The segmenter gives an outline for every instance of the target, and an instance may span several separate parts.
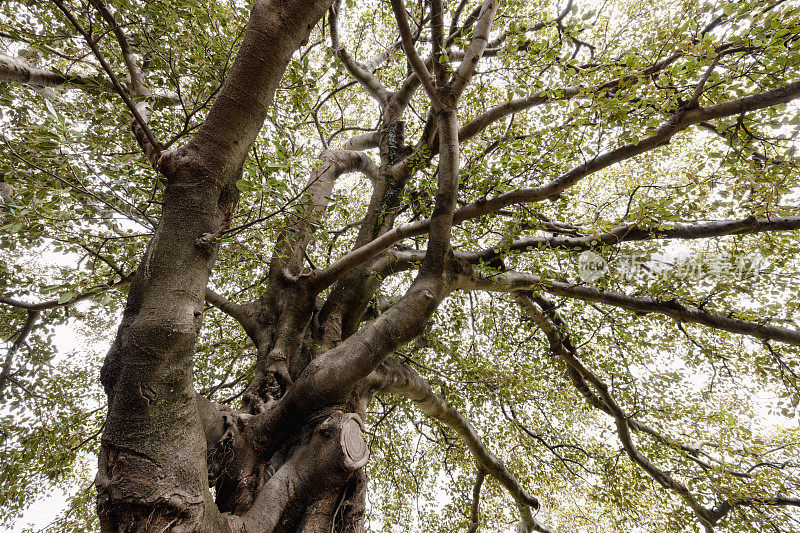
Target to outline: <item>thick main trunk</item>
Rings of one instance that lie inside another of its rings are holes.
[[[109,399],[108,416],[102,439],[97,479],[98,511],[103,531],[224,531],[242,526],[243,521],[222,515],[212,499],[206,462],[207,440],[193,385],[193,351],[201,324],[205,290],[216,253],[216,238],[229,220],[237,199],[235,185],[248,150],[260,129],[288,60],[331,3],[326,0],[256,0],[240,52],[206,122],[186,147],[163,156],[158,165],[167,179],[162,218],[132,283],[124,317],[100,375]]]
[[[363,517],[365,479],[361,469],[369,457],[362,419],[357,414],[328,409],[311,419],[282,443],[270,457],[265,457],[255,445],[240,417],[225,415],[214,434],[222,436],[209,449],[209,471],[213,474],[209,480],[215,487],[218,507],[236,516],[244,530],[261,533],[307,531],[358,531]]]

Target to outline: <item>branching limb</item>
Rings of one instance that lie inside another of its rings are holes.
[[[566,325],[557,310],[555,304],[543,296],[539,295],[517,292],[513,296],[522,309],[528,313],[541,311],[555,327],[565,349],[576,354],[576,349],[568,335]],[[698,457],[702,452],[703,441],[689,445],[674,440],[635,418],[630,416],[626,419],[631,430],[648,435],[658,442],[674,449],[681,449],[688,458],[707,471],[715,468]],[[612,416],[614,414],[604,400],[595,393],[586,381],[581,373],[571,366],[567,365],[567,374],[574,386],[590,405]],[[732,475],[740,477],[747,477],[746,473],[727,471]],[[535,306],[531,307],[534,302]]]
[[[608,385],[589,369],[577,358],[576,354],[565,346],[557,327],[551,322],[537,305],[527,297],[523,295],[518,295],[517,300],[529,316],[546,335],[552,351],[580,374],[582,378],[594,388],[614,419],[620,441],[626,453],[633,462],[638,465],[651,477],[663,487],[673,491],[681,497],[707,527],[713,527],[714,520],[710,512],[699,503],[686,486],[656,466],[638,450],[633,441],[628,421],[629,417],[611,394]]]
[[[98,0],[90,0],[92,4],[112,31],[118,42],[122,56],[130,77],[130,91],[133,96],[140,98],[139,102],[135,103],[135,106],[145,124],[140,123],[138,119],[132,122],[133,131],[138,143],[153,166],[156,167],[162,148],[161,142],[156,140],[154,135],[149,128],[150,119],[152,114],[152,105],[151,100],[152,94],[145,81],[144,73],[136,61],[130,44],[120,25],[102,1]]]
[[[149,120],[142,116],[138,107],[131,99],[127,92],[123,87],[110,66],[89,33],[83,27],[70,11],[66,8],[61,0],[52,0],[78,32],[82,35],[103,69],[108,76],[115,90],[123,100],[130,111],[150,146],[145,152],[149,160],[155,164],[158,160],[161,154],[161,143],[155,136],[149,126]]]
[[[412,98],[414,93],[421,83],[418,77],[412,69],[412,73],[403,81],[393,97],[398,108],[402,109],[406,107]],[[478,6],[468,15],[463,24],[459,27],[456,26],[458,20],[453,21],[448,35],[442,48],[447,51],[460,35],[474,25],[481,11],[482,6]],[[426,67],[432,67],[434,59],[433,54],[425,60]],[[460,5],[459,9],[464,9]],[[448,52],[449,54],[454,52]]]
[[[360,83],[375,100],[383,107],[386,103],[390,95],[389,91],[385,87],[372,72],[375,67],[362,64],[352,57],[342,45],[339,38],[338,21],[338,17],[341,6],[340,0],[329,10],[331,48],[334,55],[340,59],[350,75]]]
[[[485,263],[508,254],[540,249],[593,250],[626,242],[656,239],[696,239],[779,231],[792,231],[800,229],[800,217],[783,217],[767,219],[757,219],[753,216],[741,219],[690,224],[676,224],[673,228],[645,227],[634,224],[618,227],[601,234],[574,236],[580,228],[549,222],[544,223],[544,227],[553,232],[567,232],[572,235],[536,236],[526,237],[475,252],[454,251],[455,258],[473,264]],[[372,266],[378,275],[387,275],[406,270],[421,262],[425,255],[425,251],[411,250],[395,250],[388,253]]]
[[[800,507],[800,498],[795,497],[773,496],[747,496],[742,498],[727,499],[712,509],[710,513],[715,523],[725,517],[734,507],[739,506],[763,505]]]
[[[772,340],[800,346],[800,331],[723,316],[695,307],[686,306],[675,300],[666,301],[650,298],[631,296],[611,291],[604,291],[588,286],[571,284],[542,278],[533,274],[508,271],[491,276],[475,273],[471,280],[464,282],[463,288],[475,288],[492,291],[511,292],[523,290],[543,291],[553,295],[609,305],[638,313],[658,313],[669,317],[680,323],[694,323],[734,333],[751,336],[763,340]]]
[[[41,310],[34,310],[28,309],[26,321],[9,348],[2,366],[2,370],[0,373],[0,395],[2,394],[8,381],[13,381],[11,374],[11,369],[14,356],[21,346],[25,344],[27,338],[33,329],[41,313]]]
[[[416,51],[403,0],[391,0],[391,4],[398,24],[403,49],[412,68],[434,105],[438,102],[439,97],[435,82],[428,69],[425,63]]]
[[[389,358],[366,379],[368,387],[378,392],[399,394],[409,399],[424,413],[453,429],[463,438],[479,467],[494,477],[512,496],[518,504],[536,509],[540,506],[538,500],[527,492],[513,475],[497,457],[485,446],[472,425],[461,413],[448,406],[446,402],[434,392],[426,380],[410,367],[401,363],[395,359]]]
[[[205,289],[205,301],[231,317],[241,324],[245,331],[252,332],[255,322],[251,308],[245,305],[241,305],[233,302],[209,288]]]
[[[455,223],[494,212],[513,204],[535,202],[556,197],[585,177],[619,162],[629,159],[668,143],[673,136],[694,124],[706,121],[764,108],[788,102],[800,96],[800,82],[795,82],[772,90],[706,107],[701,106],[687,111],[679,111],[659,127],[654,134],[636,143],[630,143],[600,155],[574,168],[548,183],[537,187],[516,189],[489,199],[476,201],[461,208],[455,213]],[[428,221],[420,221],[420,231],[424,231],[423,227]]]
[[[123,277],[119,280],[105,285],[99,285],[91,288],[84,292],[67,299],[53,299],[35,303],[27,302],[8,297],[0,296],[0,304],[3,304],[31,311],[42,311],[52,309],[59,307],[68,307],[82,301],[87,300],[106,290],[126,285],[130,283],[134,276],[134,272]]]
[[[547,183],[536,187],[516,189],[489,199],[481,198],[456,210],[453,216],[453,224],[459,224],[465,221],[496,212],[515,204],[540,202],[549,198],[556,198],[564,191],[577,183],[582,179],[598,171],[666,144],[676,134],[695,124],[713,119],[768,107],[791,101],[800,96],[800,82],[795,82],[772,90],[706,107],[699,107],[686,111],[680,111],[658,128],[655,134],[642,140],[637,144],[631,143],[602,154],[578,166]],[[411,223],[408,231],[413,236],[421,235],[429,231],[431,220],[427,219]],[[396,242],[386,242],[387,247]]]
[[[470,512],[470,525],[466,533],[475,533],[478,531],[479,523],[480,495],[483,482],[485,478],[486,473],[479,465],[473,489],[473,494]]]
[[[422,334],[425,325],[445,297],[451,292],[455,285],[455,278],[418,275],[403,297],[378,317],[334,347],[312,361],[294,384],[272,409],[254,417],[251,425],[266,453],[279,443],[281,438],[294,429],[296,424],[311,413],[329,406],[338,405],[349,401],[353,389],[399,347]]]

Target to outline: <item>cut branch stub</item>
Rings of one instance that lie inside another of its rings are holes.
[[[364,423],[358,414],[354,413],[346,413],[340,423],[341,429],[339,441],[343,452],[343,463],[346,469],[354,471],[362,467],[367,463],[369,456],[369,449],[364,432]]]

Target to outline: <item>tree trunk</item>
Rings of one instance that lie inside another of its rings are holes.
[[[195,137],[184,148],[162,155],[158,165],[167,180],[162,218],[131,284],[123,319],[100,375],[109,400],[108,415],[102,439],[96,483],[98,491],[98,511],[103,531],[222,531],[243,527],[243,520],[222,515],[212,500],[206,459],[223,457],[218,448],[208,448],[207,439],[217,430],[236,432],[231,423],[240,421],[198,404],[193,385],[193,351],[202,320],[205,290],[216,253],[217,237],[228,223],[237,198],[236,185],[246,154],[259,131],[287,62],[331,3],[325,0],[256,1],[240,51],[212,110]],[[350,449],[334,446],[339,435],[348,435],[343,442],[349,446],[353,441],[355,419],[329,413],[325,424],[305,424],[277,455],[299,472],[311,476],[309,469],[302,466],[303,458],[314,456],[307,451],[312,444],[328,443],[324,460],[331,464],[340,461],[327,485],[343,484],[362,457],[349,457]],[[270,486],[268,463],[260,458],[253,447],[244,454],[236,453],[236,460],[252,467],[244,481]],[[221,484],[218,499],[234,511],[244,507],[237,499],[258,488],[236,485],[232,497]],[[254,442],[247,440],[233,445],[241,447]],[[212,461],[212,472],[220,466]],[[269,501],[268,511],[276,508]]]

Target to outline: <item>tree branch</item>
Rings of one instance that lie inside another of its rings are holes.
[[[712,509],[710,513],[715,523],[724,518],[735,506],[746,506],[758,504],[777,506],[787,506],[800,507],[800,498],[794,497],[772,496],[746,496],[744,497],[727,499]]]
[[[68,84],[80,87],[101,86],[104,80],[91,76],[62,74],[54,71],[34,67],[28,64],[24,59],[13,57],[0,53],[0,82],[28,84],[34,87],[50,87]]]
[[[30,311],[42,311],[52,309],[59,307],[68,307],[85,300],[89,299],[106,290],[126,285],[130,283],[134,276],[134,272],[123,277],[118,281],[105,285],[99,285],[91,288],[85,292],[77,295],[65,300],[59,299],[53,299],[35,303],[26,302],[8,297],[0,296],[0,304],[8,305]]]
[[[360,171],[373,182],[378,177],[379,168],[366,153],[349,150],[323,150],[319,156],[319,163],[312,171],[305,188],[306,202],[299,205],[306,205],[305,211],[291,216],[286,228],[282,232],[274,248],[271,263],[271,272],[278,267],[286,270],[295,277],[302,268],[303,257],[311,237],[308,230],[326,210],[336,180],[344,174]]]
[[[420,57],[415,48],[411,31],[409,25],[403,0],[391,0],[391,4],[398,24],[403,49],[412,68],[417,77],[422,84],[433,104],[438,107],[439,97],[434,80],[424,62]]]
[[[495,13],[499,5],[499,0],[484,0],[473,35],[464,57],[454,75],[450,86],[450,90],[456,97],[460,96],[472,78],[476,70],[477,64],[481,58],[487,45],[489,32],[494,18]]]
[[[479,528],[479,519],[480,495],[482,486],[486,473],[479,465],[473,489],[473,494],[470,512],[470,525],[466,533],[476,533]]]
[[[146,154],[151,161],[155,159],[156,163],[161,154],[161,144],[155,136],[149,126],[148,122],[141,114],[137,107],[128,95],[94,41],[89,34],[65,6],[61,0],[52,0],[63,13],[69,21],[82,36],[90,48],[103,69],[108,76],[115,90],[123,100],[141,129],[150,144],[153,148],[151,152]]]
[[[365,262],[374,257],[383,251],[390,245],[409,236],[410,224],[404,223],[392,229],[366,244],[353,250],[324,269],[313,273],[313,282],[317,287],[322,288],[329,286],[336,281],[349,270],[360,264]]]
[[[131,93],[142,99],[134,105],[145,124],[141,124],[137,118],[132,124],[134,136],[150,162],[156,168],[163,145],[156,139],[149,127],[152,110],[151,100],[152,94],[145,82],[144,75],[134,56],[129,42],[120,25],[101,0],[89,0],[115,35],[125,64],[130,76],[130,83]]]
[[[558,329],[530,299],[523,295],[518,295],[517,299],[529,316],[546,335],[552,351],[562,359],[596,389],[614,419],[620,441],[626,453],[633,462],[638,465],[651,477],[663,487],[673,491],[681,497],[707,527],[713,526],[714,520],[709,511],[702,506],[690,492],[687,487],[668,474],[657,467],[646,457],[640,452],[633,442],[628,421],[629,417],[622,409],[611,394],[608,385],[582,363],[573,352],[565,347]]]
[[[712,119],[760,109],[788,102],[800,96],[800,82],[795,82],[772,90],[711,106],[695,108],[687,111],[679,111],[657,129],[655,134],[642,140],[638,144],[630,143],[600,155],[578,166],[547,183],[536,187],[515,189],[489,199],[481,198],[456,210],[453,217],[453,225],[495,212],[514,204],[539,202],[551,198],[556,198],[564,191],[582,179],[598,171],[641,154],[665,144],[677,133],[684,130],[692,125]],[[412,236],[421,235],[428,231],[431,221],[427,219],[411,223],[412,227],[408,230]],[[387,242],[387,246],[395,243],[394,242]]]
[[[255,321],[249,307],[245,305],[241,305],[231,301],[209,288],[205,288],[205,301],[233,318],[242,325],[246,332],[250,332],[254,329]]]
[[[658,313],[669,317],[680,323],[694,323],[734,333],[751,336],[763,340],[772,340],[800,346],[800,331],[723,316],[699,308],[686,306],[675,300],[666,301],[626,295],[610,291],[602,291],[588,286],[571,284],[542,278],[536,275],[511,271],[507,271],[493,276],[474,273],[472,279],[464,282],[461,288],[475,288],[492,291],[510,292],[522,290],[540,290],[557,296],[610,305],[638,313]]]
[[[535,236],[518,239],[506,244],[484,249],[474,253],[461,252],[460,256],[471,262],[487,261],[510,252],[519,252],[544,248],[568,250],[592,250],[620,243],[656,239],[671,239],[688,240],[735,235],[740,235],[779,231],[791,231],[800,229],[800,217],[784,217],[768,219],[759,219],[752,216],[743,219],[715,221],[693,224],[677,224],[672,228],[664,229],[660,227],[663,223],[653,227],[644,227],[634,224],[614,228],[607,232],[579,237],[565,236]]]
[[[539,502],[535,497],[529,494],[502,462],[485,446],[472,425],[462,414],[447,405],[445,401],[434,392],[426,380],[413,369],[393,358],[389,358],[366,379],[366,385],[377,392],[394,393],[410,399],[421,411],[456,431],[463,439],[481,469],[490,474],[514,497],[515,501],[535,509],[539,509]]]
[[[13,381],[11,374],[11,367],[13,363],[13,357],[22,345],[25,344],[27,338],[33,329],[42,311],[29,309],[27,313],[26,320],[13,343],[9,348],[2,366],[2,370],[0,373],[0,394],[1,396],[8,381]]]
[[[345,67],[352,77],[358,81],[367,91],[381,106],[385,106],[391,94],[372,72],[373,69],[355,60],[340,43],[338,27],[338,15],[341,8],[341,0],[337,0],[334,6],[330,8],[329,13],[330,27],[331,49],[334,55],[340,59]]]

